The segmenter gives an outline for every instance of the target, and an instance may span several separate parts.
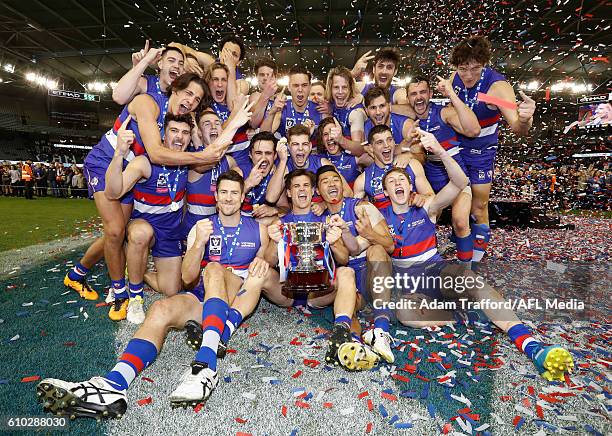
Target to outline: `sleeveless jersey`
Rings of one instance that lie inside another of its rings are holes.
[[[321,160],[322,156],[315,154],[310,154],[307,160],[305,168],[306,169],[316,174],[317,170],[322,166]],[[289,158],[287,162],[287,172],[291,172],[297,168],[294,163],[292,158]]]
[[[248,139],[247,134],[248,123],[238,128],[232,139],[232,145],[228,148],[226,153],[230,153],[237,163],[249,159],[249,150],[248,150],[250,142]],[[222,124],[226,122],[230,115],[230,111],[227,105],[213,101],[212,108],[221,120]]]
[[[357,162],[357,158],[353,155],[343,150],[342,149],[341,153],[334,155],[327,153],[324,157],[331,161],[331,162],[337,169],[346,180],[348,184],[352,187],[356,178],[360,175],[359,167]]]
[[[442,106],[431,102],[427,118],[418,120],[420,129],[432,133],[445,150],[452,156],[454,156],[459,153],[459,143],[457,135],[454,129],[444,122],[441,115]],[[438,157],[429,153],[426,159],[433,161],[441,161]]]
[[[452,85],[459,98],[475,113],[481,127],[481,131],[478,137],[474,138],[470,138],[460,135],[461,146],[466,149],[473,150],[496,149],[498,145],[499,122],[501,117],[501,112],[497,109],[493,110],[488,108],[487,103],[477,101],[478,92],[487,93],[492,85],[496,82],[506,80],[504,76],[491,68],[485,67],[482,71],[480,79],[474,87],[467,89],[458,74],[455,74]]]
[[[420,262],[442,261],[443,260],[438,253],[437,248],[436,227],[429,217],[425,209],[412,206],[406,214],[396,214],[391,205],[381,210],[381,212],[387,222],[389,229],[394,240],[395,248],[391,257],[395,266],[410,266]]]
[[[241,207],[242,213],[246,215],[251,216],[254,206],[265,204],[265,196],[268,185],[273,174],[272,169],[265,178],[264,177],[260,183],[249,191],[245,196],[245,199]],[[245,181],[253,168],[252,163],[250,160],[248,165],[243,168]]]
[[[159,76],[157,75],[144,75],[143,77],[146,79],[147,85],[146,93],[150,95],[159,94],[164,94],[161,90],[161,88],[159,82]]]
[[[393,137],[396,144],[402,143],[403,139],[403,128],[405,121],[409,119],[408,117],[403,115],[391,112],[390,115],[390,123],[389,127],[391,128]],[[364,127],[365,139],[368,140],[370,130],[374,127],[373,121],[369,118],[365,121]]]
[[[289,129],[295,125],[299,124],[303,124],[306,119],[309,119],[313,121],[315,125],[315,130],[321,120],[321,115],[318,111],[315,103],[309,100],[304,111],[305,112],[298,112],[293,106],[291,99],[288,99],[281,113],[281,119],[279,127],[277,131],[277,136],[286,137]]]
[[[204,172],[198,180],[194,182],[187,182],[187,213],[184,219],[191,221],[192,219],[194,223],[198,220],[208,217],[216,213],[216,202],[214,196],[216,189],[217,178],[222,174],[229,170],[229,163],[225,155],[215,167]]]
[[[203,267],[209,262],[218,262],[224,266],[229,267],[240,272],[246,272],[251,262],[254,260],[261,245],[259,225],[253,218],[245,216],[241,216],[239,225],[236,227],[225,227],[222,225],[218,213],[209,218],[213,225],[213,231],[206,247],[202,262]]]
[[[356,110],[364,109],[362,104],[357,105],[352,108],[342,108],[336,107],[335,103],[332,103],[332,113],[333,117],[337,120],[342,128],[342,133],[346,138],[351,139],[351,128],[349,120],[351,113]]]
[[[393,85],[390,85],[390,88],[387,90],[389,91],[391,104],[393,104],[393,100],[395,92],[399,89],[399,88]],[[361,93],[364,97],[368,90],[376,86],[375,83],[367,83],[364,87],[361,92]]]
[[[351,197],[345,197],[343,200],[342,206],[338,214],[348,225],[353,236],[358,236],[358,233],[355,227],[355,222],[357,221],[356,206],[363,200]],[[366,266],[366,249],[363,252],[356,256],[349,256],[348,266],[358,271]],[[327,208],[322,217],[325,218],[332,215]]]
[[[97,148],[101,154],[111,159],[117,146],[117,132],[129,114],[128,109],[128,105],[125,105],[120,114],[116,119],[112,129],[108,131],[94,148]],[[130,161],[136,156],[145,154],[146,152],[139,130],[138,123],[132,118],[125,129],[134,131],[134,141],[130,148],[130,151],[124,160]],[[165,116],[168,108],[168,97],[164,94],[148,94],[155,102],[159,108],[159,114],[156,121],[162,137],[163,137],[163,128]]]
[[[379,209],[387,207],[390,205],[390,201],[386,195],[385,197],[382,181],[384,176],[394,165],[387,165],[381,168],[375,163],[373,163],[364,170],[365,177],[364,186],[364,191],[368,197],[370,202],[374,204],[375,207]],[[415,184],[416,176],[409,164],[405,169],[412,186],[412,191],[416,193],[416,188]]]
[[[134,209],[131,217],[135,219],[140,218],[145,220],[155,228],[171,235],[176,231],[178,236],[178,231],[183,213],[184,196],[187,184],[188,167],[171,166],[167,167],[151,163],[151,176],[147,179],[136,183],[133,189],[134,201]]]

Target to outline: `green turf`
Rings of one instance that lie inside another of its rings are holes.
[[[43,410],[36,400],[35,389],[38,382],[22,383],[22,378],[30,376],[50,377],[71,380],[83,380],[107,372],[110,363],[116,360],[114,341],[116,325],[107,318],[107,307],[94,307],[99,301],[83,301],[73,291],[66,295],[60,295],[66,291],[62,283],[66,268],[66,261],[76,257],[72,256],[55,259],[21,272],[20,275],[0,280],[0,318],[4,320],[0,325],[0,409],[3,416],[43,416]],[[69,422],[70,434],[101,434],[106,426],[87,419]],[[107,281],[105,270],[99,265],[92,270],[91,276],[99,275],[95,289],[102,290]],[[86,321],[82,314],[76,319],[63,318],[70,313],[80,315],[80,306],[90,316]],[[11,341],[17,334],[19,339]],[[66,304],[72,300],[77,303]],[[30,302],[35,304],[22,306]]]
[[[86,199],[72,199],[40,198],[30,201],[20,198],[12,198],[0,197],[0,222],[4,224],[0,228],[0,252],[12,249],[49,241],[77,234],[81,231],[88,228],[98,220],[94,202]]]

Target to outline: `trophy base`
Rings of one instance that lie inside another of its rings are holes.
[[[316,270],[314,271],[289,271],[287,279],[282,288],[282,295],[288,298],[297,299],[302,299],[315,298],[329,294],[333,290],[330,281],[328,270]]]

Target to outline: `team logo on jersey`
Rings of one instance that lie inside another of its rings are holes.
[[[90,185],[93,187],[96,187],[97,186],[99,181],[97,177],[93,177],[90,181]]]
[[[156,192],[159,193],[164,193],[168,192],[168,178],[169,174],[167,173],[160,173],[157,180],[156,187]]]
[[[286,121],[286,125],[285,123],[286,130],[290,129],[292,127],[296,124],[296,120],[292,118],[287,118]]]
[[[485,178],[485,172],[483,170],[479,170],[478,173],[478,179],[480,180],[484,180]]]
[[[211,235],[209,241],[209,256],[221,256],[222,239],[220,235]]]

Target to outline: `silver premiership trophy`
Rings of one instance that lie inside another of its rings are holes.
[[[287,278],[282,288],[282,292],[286,297],[297,299],[316,297],[331,293],[330,275],[329,270],[323,265],[317,263],[317,249],[324,250],[323,231],[326,225],[322,222],[297,222],[284,224],[285,235],[288,236],[287,249],[297,257],[298,261],[297,266],[292,266],[288,261]],[[282,269],[283,258],[279,254],[279,261]],[[325,249],[326,255],[329,250]]]

